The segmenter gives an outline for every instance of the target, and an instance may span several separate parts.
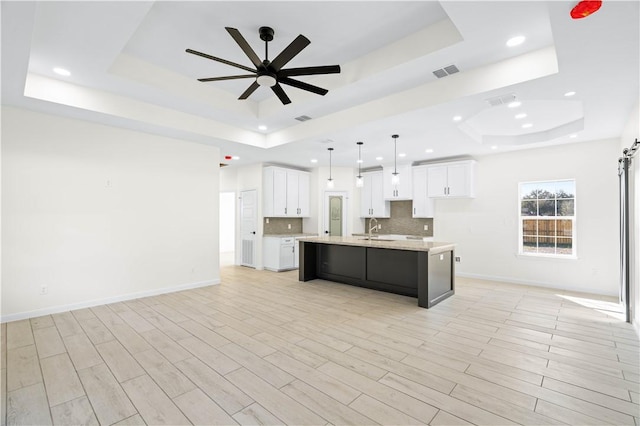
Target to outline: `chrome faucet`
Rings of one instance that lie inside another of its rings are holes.
[[[378,228],[378,222],[376,218],[375,217],[371,217],[373,218],[370,218],[368,234],[369,239],[373,238],[372,237],[372,231],[377,230]],[[375,225],[372,225],[372,224],[375,220]]]

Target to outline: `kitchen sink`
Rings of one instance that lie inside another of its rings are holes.
[[[363,237],[365,238],[360,238],[360,240],[375,241],[396,241],[398,240],[390,239],[381,238],[373,237],[371,238],[367,237]]]

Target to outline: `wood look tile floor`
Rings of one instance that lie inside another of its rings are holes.
[[[220,285],[2,324],[2,424],[42,425],[111,424],[281,424],[314,425],[366,424],[497,425],[507,424],[640,425],[639,341],[630,325],[621,321],[616,302],[604,297],[469,279],[458,279],[456,295],[429,310],[418,308],[416,299],[318,280],[305,283],[297,282],[297,271],[277,273],[224,265]]]

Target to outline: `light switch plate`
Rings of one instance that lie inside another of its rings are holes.
[[[429,225],[426,225],[425,223],[424,227],[424,231],[428,231],[429,229]]]

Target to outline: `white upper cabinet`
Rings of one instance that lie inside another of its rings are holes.
[[[380,218],[386,218],[390,217],[390,209],[389,202],[384,200],[383,187],[383,171],[377,171],[375,172],[370,172],[362,173],[363,179],[363,187],[357,189],[361,195],[361,212],[360,216],[364,218],[369,218],[373,217]]]
[[[289,169],[274,167],[265,167],[263,170],[263,217],[309,217],[309,174],[306,172]]]
[[[383,182],[384,190],[384,199],[389,200],[410,200],[412,197],[412,174],[410,165],[398,165],[396,168],[392,165],[383,167],[384,178]],[[392,182],[393,173],[397,169],[399,182],[396,186]]]
[[[412,186],[413,190],[412,207],[412,218],[434,218],[434,200],[428,197],[427,166],[416,166],[412,168]]]
[[[454,162],[433,164],[427,166],[427,174],[428,196],[434,198],[446,198],[450,197],[467,198],[473,198],[475,195],[474,186],[474,176],[475,160],[456,161]]]

